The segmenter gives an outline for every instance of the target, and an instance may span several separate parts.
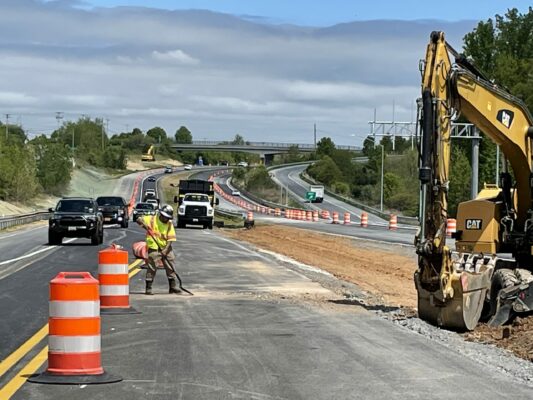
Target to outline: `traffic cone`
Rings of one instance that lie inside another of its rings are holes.
[[[106,373],[101,364],[101,333],[99,298],[99,282],[88,272],[60,272],[50,283],[48,366],[45,372],[37,376],[28,378],[29,382],[54,384],[96,384],[117,382],[123,379]]]

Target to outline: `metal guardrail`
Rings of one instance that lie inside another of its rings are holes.
[[[10,216],[0,218],[0,231],[11,227],[16,226],[22,225],[38,221],[45,220],[49,219],[51,213],[47,211],[39,211],[39,212]]]

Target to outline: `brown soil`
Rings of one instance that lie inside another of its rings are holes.
[[[416,292],[413,280],[413,274],[416,269],[416,257],[413,249],[399,246],[391,245],[384,249],[383,245],[363,240],[344,238],[323,234],[310,232],[302,229],[283,226],[260,225],[250,230],[224,230],[224,233],[232,238],[249,242],[261,248],[285,255],[302,263],[314,266],[329,272],[340,279],[354,283],[374,297],[380,299],[385,306],[398,306],[406,309],[406,315],[416,308]],[[465,334],[467,340],[491,344],[508,349],[520,357],[533,361],[533,317],[516,319],[511,326],[492,328],[481,323],[473,332]]]

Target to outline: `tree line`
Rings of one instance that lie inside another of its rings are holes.
[[[419,198],[418,163],[417,152],[409,141],[399,137],[395,138],[395,152],[392,151],[392,137],[385,136],[379,143],[374,143],[372,137],[365,138],[363,149],[363,154],[368,157],[368,161],[355,163],[351,161],[354,154],[336,149],[330,138],[322,138],[317,145],[317,154],[319,161],[308,168],[308,173],[338,193],[350,196],[375,206],[380,203],[381,191],[382,145],[384,153],[383,195],[385,207],[394,210],[400,210],[406,215],[417,216]],[[520,14],[517,9],[510,9],[503,15],[496,15],[494,19],[479,22],[475,29],[463,37],[463,51],[484,74],[489,79],[523,101],[531,112],[533,107],[533,8],[529,6],[528,13]],[[471,171],[472,143],[467,140],[452,140],[451,166],[449,192],[449,215],[455,215],[458,203],[470,199],[472,169]],[[485,183],[496,183],[496,145],[481,132],[479,159],[479,176],[478,187],[482,189]]]

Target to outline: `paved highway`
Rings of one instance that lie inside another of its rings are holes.
[[[357,295],[357,290],[331,276],[279,261],[251,246],[228,239],[218,230],[186,229],[177,230],[176,252],[178,269],[186,288],[195,293],[193,297],[169,295],[163,271],[159,271],[154,284],[155,296],[145,296],[143,274],[132,268],[130,283],[130,302],[141,314],[102,317],[102,364],[106,371],[122,377],[122,382],[105,385],[42,385],[25,382],[27,376],[45,369],[47,336],[34,334],[45,331],[48,313],[48,283],[59,271],[89,271],[96,276],[98,252],[114,241],[129,250],[133,242],[141,240],[145,234],[133,223],[128,229],[106,228],[104,245],[91,247],[86,240],[80,239],[27,259],[27,267],[6,274],[0,278],[0,297],[3,306],[0,341],[0,398],[52,400],[61,399],[296,399],[463,399],[480,400],[508,398],[523,399],[533,398],[533,388],[522,382],[515,381],[496,368],[485,365],[429,338],[387,321],[357,305],[344,303],[345,295]],[[46,243],[46,229],[30,230],[36,243]],[[18,231],[16,236],[4,237],[4,245],[14,247],[22,240]],[[0,270],[12,263],[3,254],[1,261],[8,261]],[[31,346],[20,348],[28,339]],[[24,256],[24,250],[11,255]]]

